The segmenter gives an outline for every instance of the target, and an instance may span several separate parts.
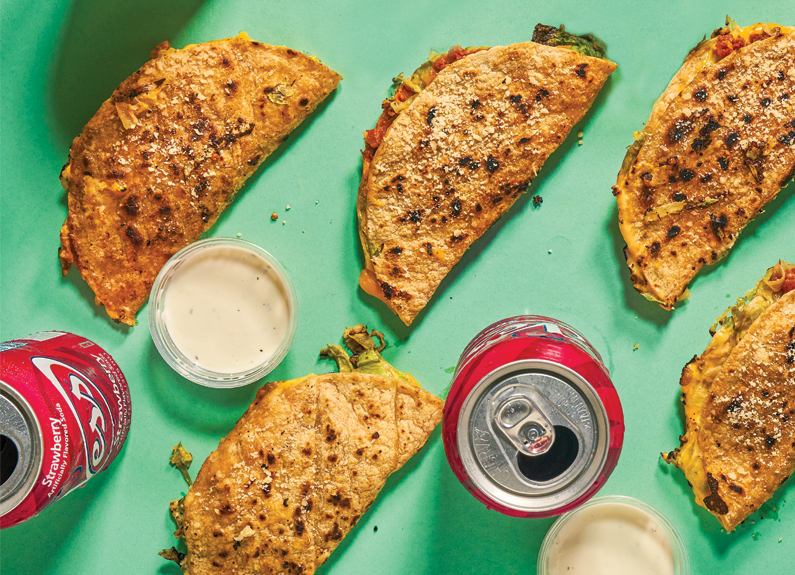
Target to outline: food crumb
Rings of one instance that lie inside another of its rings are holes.
[[[583,144],[583,140],[579,140],[578,143],[579,146],[582,146]]]
[[[779,544],[780,543],[782,542],[782,538],[780,537],[778,540]]]
[[[548,249],[548,254],[552,254],[552,249]]]
[[[285,210],[285,211],[289,211],[291,209],[291,205],[286,205]]]
[[[305,233],[306,231],[307,230],[302,230],[302,233]]]
[[[239,232],[236,234],[238,238],[241,238],[242,237],[242,233]]]
[[[374,526],[373,531],[376,532],[378,531],[378,527],[376,526]],[[781,539],[778,540],[781,541]]]
[[[533,201],[533,206],[537,208],[538,207],[543,203],[543,199],[540,195],[536,195],[532,197]]]
[[[639,344],[634,344],[633,349],[633,351],[637,351],[635,350],[639,349]]]
[[[285,225],[286,224],[286,220],[282,220],[282,224]]]
[[[584,132],[580,131],[577,135],[578,140],[579,139],[582,139],[584,135]]]
[[[316,206],[319,202],[319,200],[316,200],[315,204],[316,202]]]
[[[273,221],[277,221],[278,219],[278,215],[276,212],[272,212],[271,216],[271,220]]]

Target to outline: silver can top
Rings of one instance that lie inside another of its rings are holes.
[[[32,490],[39,475],[43,459],[41,429],[30,407],[21,395],[8,385],[0,380],[0,516],[4,516],[22,502]]]
[[[593,387],[579,375],[562,365],[542,360],[526,360],[507,364],[492,372],[474,387],[464,402],[457,430],[459,452],[469,476],[481,491],[494,501],[518,511],[539,512],[554,510],[576,499],[591,487],[605,464],[609,443],[609,426],[606,411]]]

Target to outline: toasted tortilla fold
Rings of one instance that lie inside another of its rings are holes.
[[[365,291],[381,299],[408,325],[425,306],[441,282],[466,251],[516,200],[528,187],[549,155],[561,144],[573,126],[584,116],[615,65],[608,60],[586,56],[568,49],[527,42],[475,52],[445,67],[389,127],[371,162],[365,156],[357,206],[365,263],[359,282]]]
[[[288,48],[263,44],[242,34],[236,37],[171,50],[167,42],[152,51],[152,59],[121,84],[73,142],[68,161],[61,173],[61,182],[68,195],[69,214],[61,230],[60,258],[64,276],[74,264],[113,320],[134,326],[136,313],[147,298],[158,271],[175,252],[200,238],[211,226],[256,169],[318,105],[336,86],[341,77],[315,59]]]
[[[711,512],[729,533],[760,507],[789,477],[795,469],[795,428],[792,424],[795,403],[795,266],[782,261],[778,267],[787,274],[790,291],[781,295],[783,279],[770,282],[772,268],[758,286],[720,319],[712,341],[703,354],[689,362],[682,372],[681,385],[686,417],[686,432],[680,439],[680,447],[662,457],[682,470],[695,494],[697,503]]]
[[[313,574],[372,504],[388,478],[422,447],[440,420],[443,401],[418,386],[410,376],[397,372],[397,377],[350,371],[344,373],[313,375],[289,381],[266,384],[234,428],[206,460],[184,500],[184,515],[175,514],[187,547],[187,554],[175,558],[187,574]],[[381,365],[386,364],[372,348],[369,352]],[[358,369],[367,369],[360,357]],[[171,508],[180,509],[176,501]]]
[[[713,264],[727,254],[743,228],[773,200],[795,171],[795,29],[763,23],[744,28],[718,29],[711,39],[697,45],[654,106],[649,121],[628,152],[613,190],[618,203],[619,227],[627,245],[625,253],[633,285],[641,293],[667,309],[688,296],[687,286],[703,266]],[[715,50],[726,37],[751,42],[720,59]]]

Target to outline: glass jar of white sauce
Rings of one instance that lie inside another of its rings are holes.
[[[158,350],[167,363],[185,378],[205,386],[220,388],[238,387],[259,380],[275,368],[285,356],[295,336],[298,314],[296,293],[290,278],[277,260],[265,250],[249,242],[233,238],[211,238],[196,242],[176,253],[160,271],[153,285],[149,301],[149,322],[153,340]]]
[[[604,496],[595,498],[578,508],[560,517],[551,527],[544,540],[538,558],[537,575],[689,575],[689,561],[683,540],[671,522],[655,508],[634,498],[622,496]]]

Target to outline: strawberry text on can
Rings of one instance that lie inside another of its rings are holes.
[[[516,517],[547,517],[562,514],[585,502],[602,487],[617,463],[623,441],[624,423],[620,401],[599,354],[576,330],[558,320],[537,316],[521,316],[500,321],[483,330],[471,341],[459,360],[451,388],[445,403],[442,433],[446,455],[454,473],[472,495],[491,509]]]
[[[107,467],[120,451],[128,434],[131,414],[131,402],[127,382],[115,361],[100,347],[87,339],[65,332],[42,332],[26,338],[0,344],[0,482],[0,528],[10,527],[27,520]]]

